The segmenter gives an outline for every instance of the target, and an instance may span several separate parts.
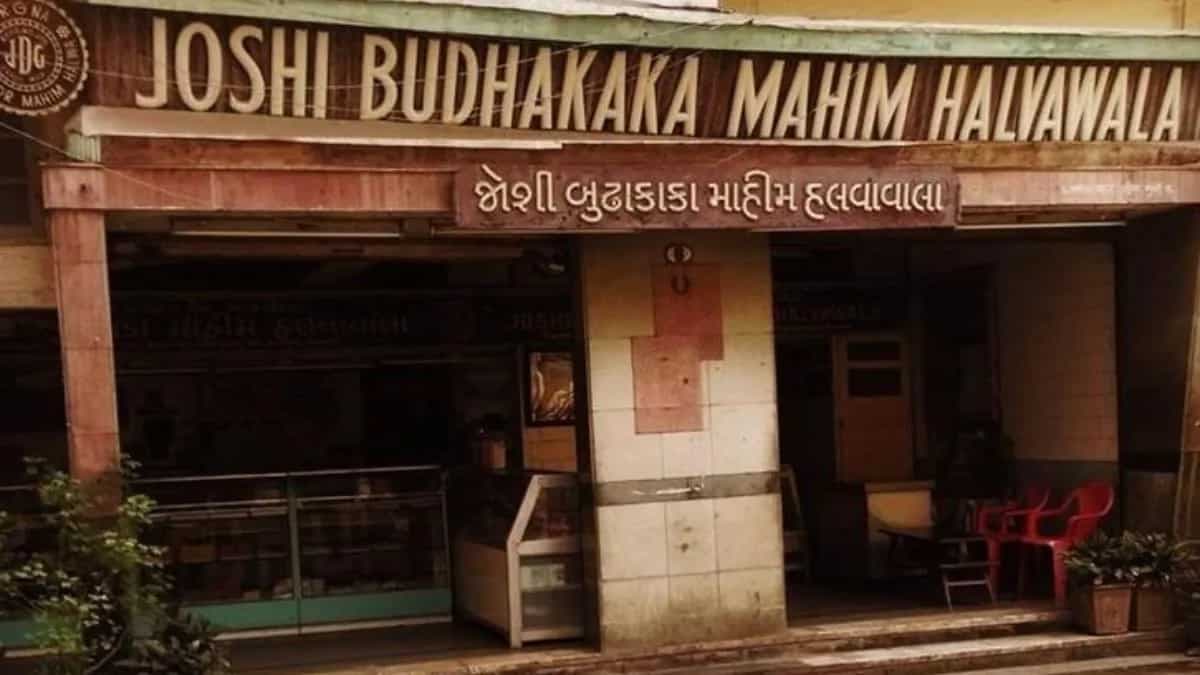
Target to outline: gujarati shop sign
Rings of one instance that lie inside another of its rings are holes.
[[[461,228],[492,228],[528,230],[625,230],[663,228],[801,230],[831,230],[888,228],[905,229],[954,227],[958,213],[958,183],[949,169],[793,166],[769,168],[662,167],[658,166],[494,166],[483,164],[460,172],[456,181],[458,221]]]
[[[151,12],[108,7],[80,9],[96,13],[96,67],[122,75],[98,80],[90,103],[105,106],[525,130],[660,137],[876,142],[913,141],[960,142],[1116,142],[1200,140],[1197,110],[1200,68],[1194,61],[1144,63],[1010,59],[889,58],[715,51],[694,52],[614,46],[576,46],[345,26],[327,26]]]
[[[32,116],[49,114],[65,107],[81,92],[88,73],[88,55],[85,40],[79,28],[63,9],[48,0],[0,0],[0,110],[14,114]]]

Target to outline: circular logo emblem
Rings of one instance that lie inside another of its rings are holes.
[[[72,19],[60,8],[47,0],[0,0],[0,110],[22,115],[45,115],[61,109],[72,101],[83,88],[88,69],[86,44],[81,31]]]

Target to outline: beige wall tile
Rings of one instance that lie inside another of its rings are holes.
[[[715,614],[719,604],[718,575],[714,572],[701,574],[673,575],[669,578],[669,595],[671,612],[687,615]]]
[[[625,338],[633,336],[653,334],[653,322],[651,288],[651,270],[648,254],[637,245],[636,237],[619,236],[586,238],[582,242],[582,267],[581,272],[586,336],[590,338]]]
[[[632,361],[631,360],[631,341],[627,338],[594,338],[587,341],[588,355],[589,402],[592,410],[632,409],[634,405]]]
[[[748,473],[778,470],[779,462],[776,405],[764,404],[716,405],[710,407],[713,442],[713,474]]]
[[[708,418],[710,410],[706,407],[703,412],[705,419],[705,431],[666,433],[660,435],[663,460],[663,476],[669,478],[674,477],[703,476],[712,473],[712,446],[711,423]]]
[[[779,494],[727,498],[714,500],[714,518],[716,534],[717,564],[719,570],[728,570],[782,566],[782,529]]]
[[[660,435],[654,434],[636,434],[634,427],[634,410],[600,410],[592,413],[592,441],[595,482],[654,479],[663,478],[663,455]]]
[[[771,333],[726,335],[724,341],[724,360],[705,362],[708,400],[712,404],[774,403],[776,399],[774,337]]]
[[[667,543],[668,553],[668,570],[671,575],[711,572],[716,569],[716,561],[713,500],[709,499],[667,502],[666,509]]]
[[[664,577],[614,581],[602,581],[599,587],[600,615],[602,649],[616,649],[664,643],[664,630],[671,620],[668,579]]]
[[[725,334],[757,334],[773,332],[774,328],[770,259],[768,250],[767,255],[747,260],[727,262],[722,268],[722,297],[724,330]]]
[[[748,570],[722,571],[718,573],[719,595],[720,604],[723,610],[738,612],[743,611],[767,611],[785,607],[785,592],[783,572],[782,568],[769,568]]]
[[[665,504],[660,503],[610,506],[597,507],[597,533],[600,555],[600,577],[602,581],[660,576],[668,574]]]

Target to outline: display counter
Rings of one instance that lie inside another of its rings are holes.
[[[578,478],[573,474],[521,474],[479,473],[463,479],[463,501],[474,515],[457,533],[454,544],[455,605],[462,616],[491,627],[505,636],[513,648],[532,641],[581,637],[583,633],[581,556],[580,552]]]
[[[293,632],[350,622],[399,620],[417,617],[449,618],[451,603],[443,473],[437,465],[372,469],[139,480],[134,488],[157,501],[151,533],[154,542],[165,547],[167,568],[174,575],[177,598],[191,613],[203,615],[225,631],[274,629]]]

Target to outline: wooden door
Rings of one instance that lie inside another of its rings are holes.
[[[834,337],[833,349],[838,481],[849,483],[910,480],[913,475],[913,430],[908,348],[904,335],[897,333],[853,333]]]

